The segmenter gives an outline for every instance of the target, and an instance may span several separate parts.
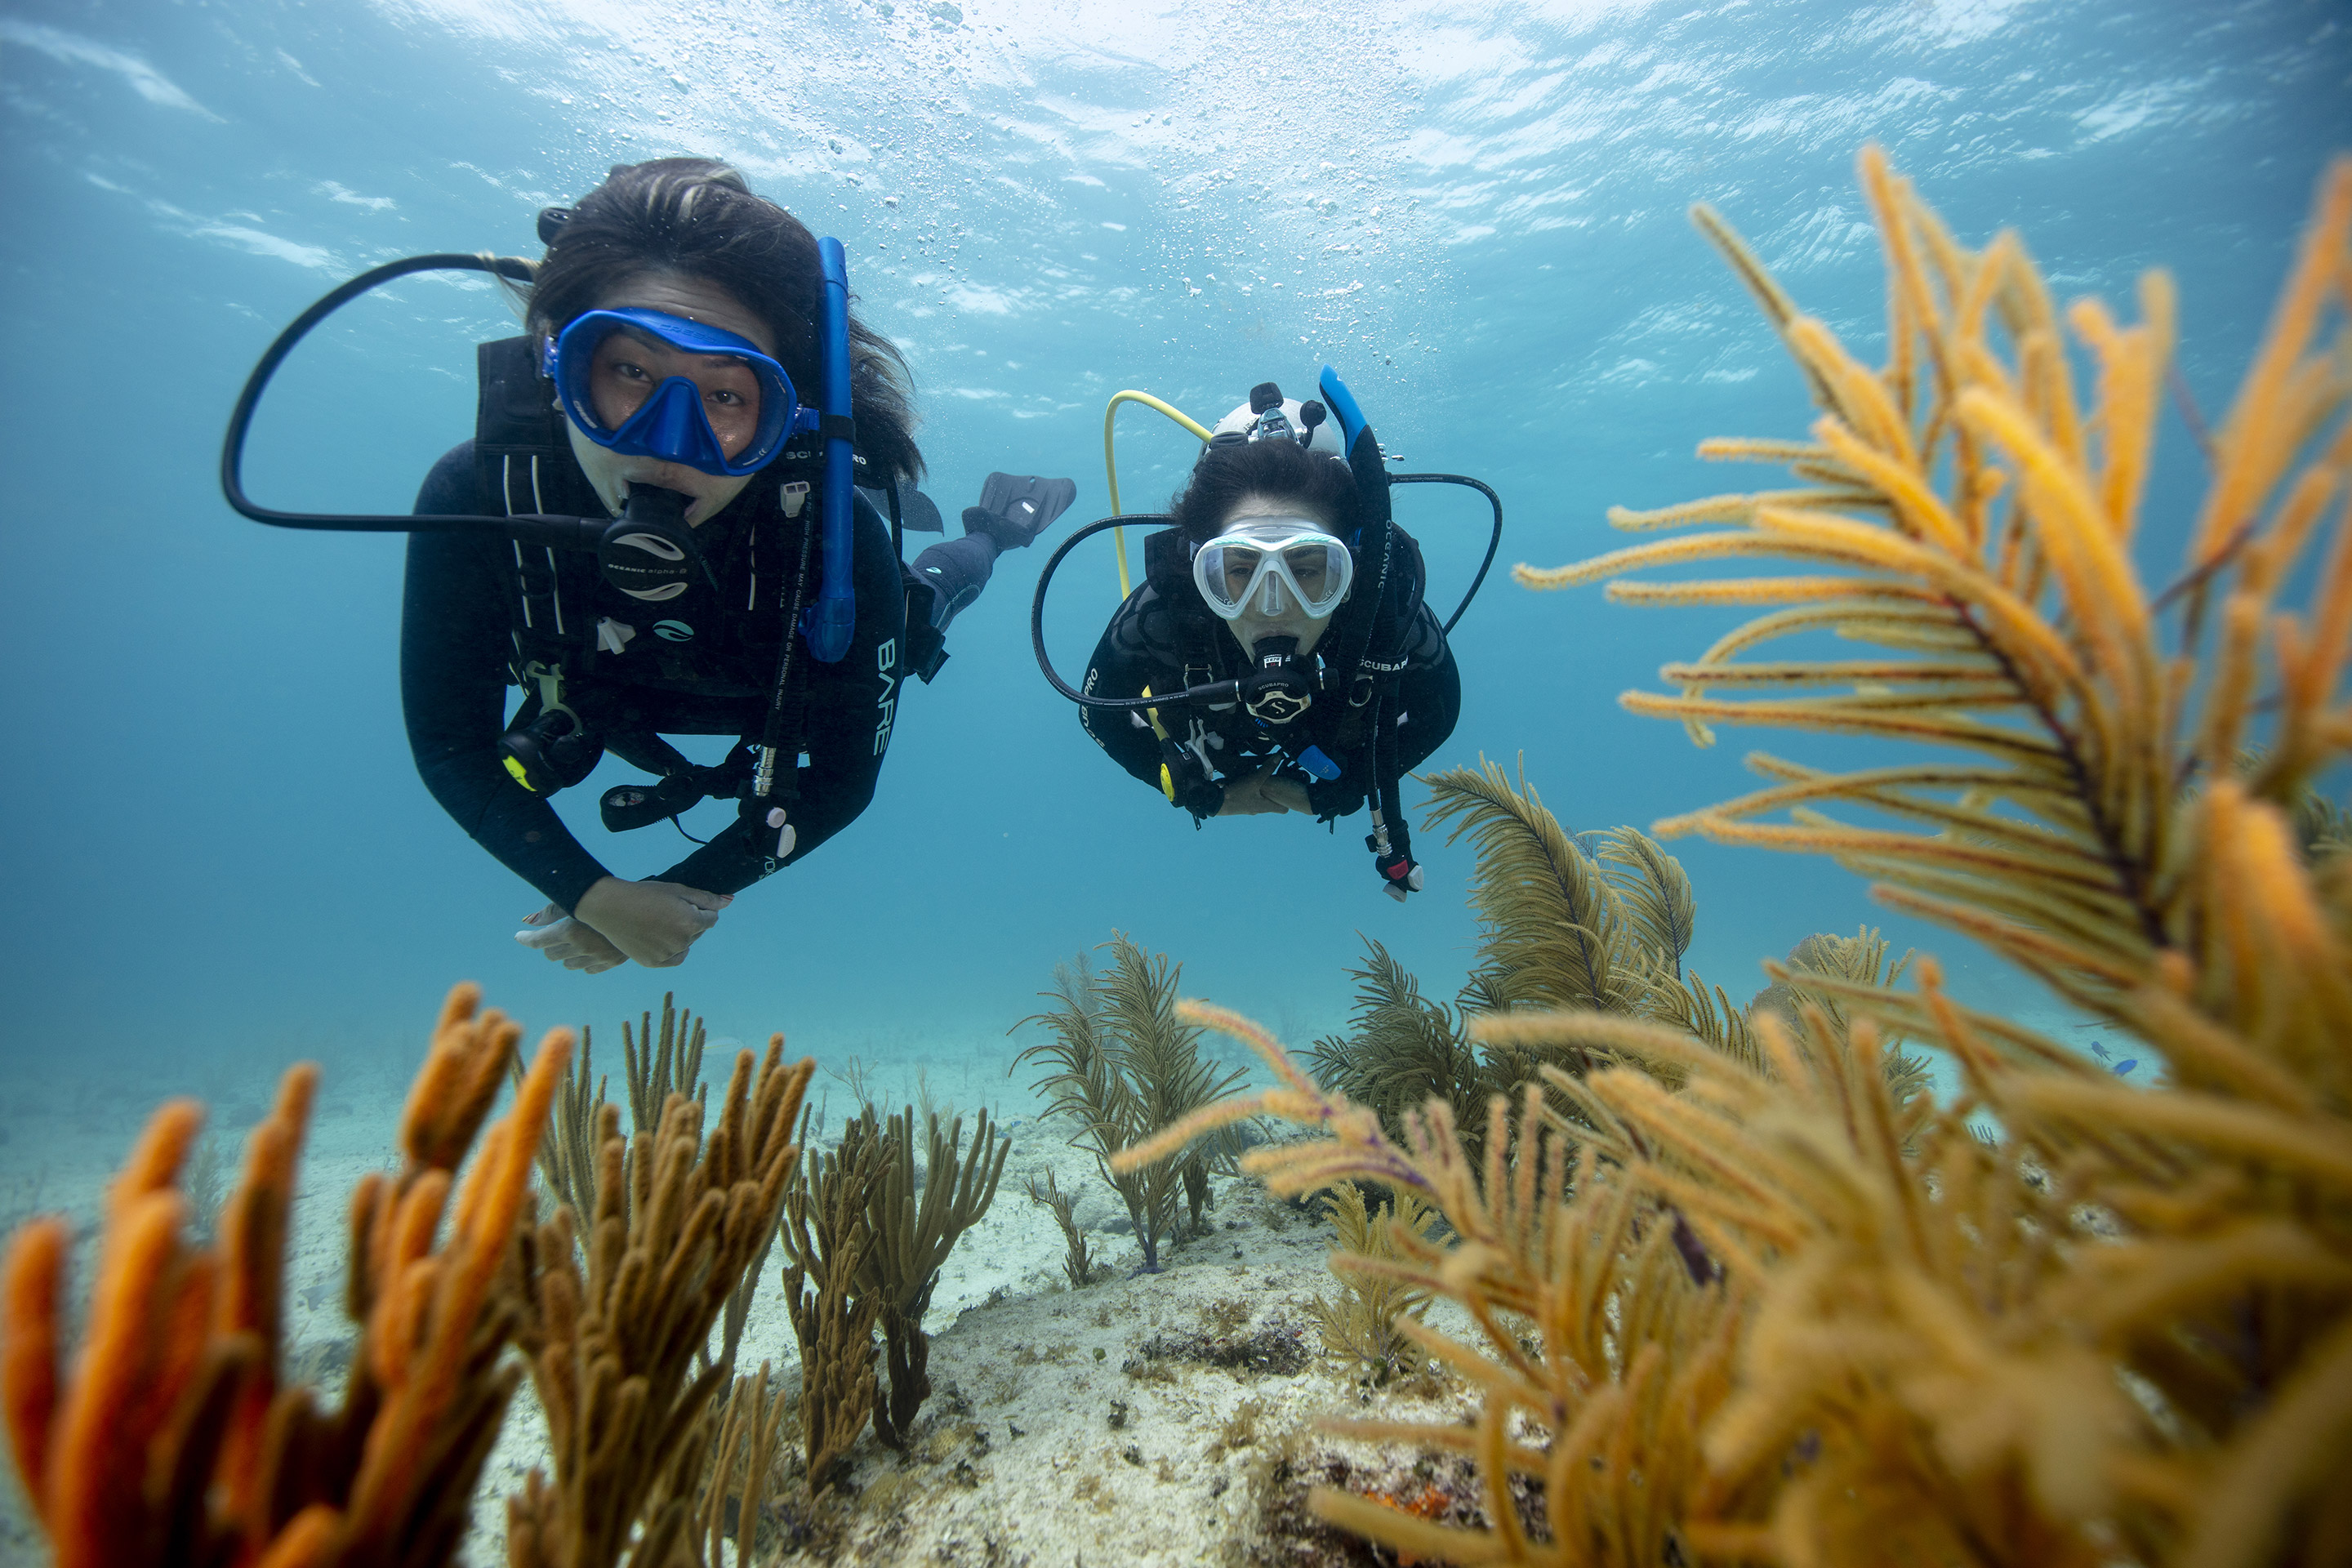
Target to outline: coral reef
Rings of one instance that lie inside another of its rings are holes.
[[[1903,965],[1884,966],[1885,944],[1870,932],[1853,940],[1818,934],[1798,947],[1769,989],[1743,1008],[1682,963],[1696,927],[1696,897],[1680,865],[1654,840],[1632,826],[1576,836],[1560,826],[1523,775],[1515,785],[1495,763],[1433,774],[1432,825],[1449,821],[1478,848],[1472,901],[1483,918],[1478,960],[1452,1009],[1430,1000],[1381,943],[1368,939],[1350,1035],[1317,1040],[1307,1061],[1317,1082],[1377,1111],[1391,1142],[1403,1139],[1403,1117],[1434,1094],[1447,1100],[1469,1156],[1481,1157],[1486,1100],[1497,1092],[1512,1098],[1548,1064],[1581,1073],[1596,1060],[1576,1043],[1504,1037],[1472,1038],[1474,1016],[1529,1007],[1576,1005],[1619,1015],[1665,1020],[1745,1061],[1758,1060],[1748,1016],[1754,1006],[1801,992],[1843,1016],[1833,996],[1807,988],[1809,974],[1865,986],[1892,985]],[[1925,1059],[1892,1048],[1885,1068],[1910,1089],[1925,1083]]]
[[[1488,1096],[1502,1088],[1496,1066],[1485,1060],[1466,1035],[1466,1005],[1459,1011],[1423,996],[1418,981],[1376,940],[1367,938],[1365,963],[1349,972],[1359,985],[1349,1035],[1316,1040],[1307,1062],[1318,1082],[1376,1110],[1391,1137],[1402,1136],[1403,1118],[1433,1096],[1446,1100],[1462,1118],[1473,1117]]]
[[[801,1420],[808,1487],[813,1495],[824,1493],[874,1406],[875,1390],[873,1334],[882,1305],[878,1294],[856,1288],[878,1242],[867,1219],[871,1193],[881,1178],[883,1151],[879,1139],[860,1138],[853,1120],[837,1150],[811,1155],[787,1190],[780,1236],[785,1252],[784,1294],[801,1355]]]
[[[617,1106],[598,1108],[596,1210],[577,1248],[573,1211],[562,1207],[522,1247],[519,1294],[529,1314],[520,1339],[551,1431],[553,1480],[534,1470],[509,1505],[509,1561],[513,1568],[604,1568],[613,1563],[661,1564],[691,1536],[700,1472],[709,1457],[706,1405],[730,1375],[724,1363],[694,1370],[723,1307],[773,1229],[801,1150],[793,1136],[814,1062],[783,1065],[782,1036],[772,1037],[756,1068],[751,1050],[739,1053],[714,1128],[705,1140],[703,1100],[673,1090],[655,1131],[640,1127],[631,1143],[619,1133]]]
[[[203,1117],[194,1101],[174,1100],[157,1111],[108,1195],[97,1294],[71,1373],[60,1371],[59,1292],[69,1236],[61,1219],[35,1219],[16,1235],[0,1283],[6,1335],[0,1376],[14,1457],[60,1568],[135,1568],[139,1564],[442,1564],[455,1553],[469,1496],[520,1372],[500,1361],[520,1318],[499,1277],[509,1258],[541,1129],[571,1046],[568,1031],[551,1031],[536,1054],[511,1113],[488,1130],[438,1248],[433,1245],[463,1163],[502,1082],[520,1030],[494,1011],[477,1016],[478,991],[463,984],[451,991],[402,1120],[400,1172],[370,1173],[353,1192],[348,1309],[362,1336],[341,1407],[322,1413],[307,1387],[281,1383],[284,1250],[302,1139],[320,1075],[307,1064],[287,1071],[274,1109],[250,1137],[243,1174],[221,1215],[218,1247],[193,1247],[184,1237],[191,1205],[176,1184]]]
[[[714,1450],[703,1480],[704,1495],[698,1510],[702,1537],[700,1563],[713,1568],[725,1563],[726,1523],[730,1503],[736,1524],[733,1543],[736,1568],[750,1568],[757,1560],[758,1525],[769,1479],[779,1464],[786,1406],[784,1399],[770,1394],[771,1365],[763,1362],[757,1374],[735,1378],[713,1439]]]
[[[570,1207],[576,1216],[595,1214],[597,1109],[606,1102],[606,1079],[596,1076],[591,1089],[593,1037],[585,1025],[580,1029],[579,1048],[557,1090],[539,1148],[539,1170],[548,1193],[557,1204]],[[519,1055],[510,1065],[518,1084],[521,1079],[523,1067]]]
[[[1418,1369],[1423,1360],[1415,1343],[1400,1327],[1401,1320],[1423,1318],[1429,1298],[1426,1290],[1390,1276],[1341,1272],[1338,1298],[1312,1300],[1308,1307],[1321,1332],[1327,1360],[1350,1379],[1378,1384]],[[1342,1252],[1391,1263],[1403,1261],[1391,1226],[1427,1247],[1435,1215],[1411,1186],[1392,1189],[1391,1203],[1383,1208],[1368,1210],[1363,1190],[1352,1183],[1341,1183],[1324,1198]]]
[[[2213,450],[2213,481],[2177,582],[2147,593],[2129,555],[2172,327],[2169,285],[2151,274],[2134,328],[2086,300],[2066,315],[2100,372],[2094,406],[2076,403],[2056,310],[2013,236],[1967,251],[1872,150],[1861,167],[1889,255],[1889,364],[1874,373],[1793,306],[1713,214],[1700,215],[1780,328],[1825,411],[1811,442],[1710,442],[1708,454],[1790,461],[1805,488],[1616,517],[1626,527],[1735,526],[1520,579],[1544,587],[1713,556],[1783,556],[1816,574],[1612,587],[1631,602],[1771,606],[1627,706],[1686,723],[1759,722],[1953,747],[1975,756],[1832,773],[1758,756],[1771,788],[1656,827],[1838,856],[1890,903],[1974,937],[2166,1061],[2167,1081],[2139,1089],[2032,1031],[1954,1005],[1929,959],[1895,993],[1870,935],[1830,950],[1747,1019],[1746,1041],[1626,1006],[1600,891],[1570,884],[1557,835],[1515,889],[1482,889],[1482,913],[1522,894],[1586,911],[1486,986],[1512,1009],[1469,1022],[1474,1042],[1544,1052],[1538,1080],[1492,1102],[1475,1161],[1440,1097],[1388,1132],[1375,1110],[1317,1084],[1245,1019],[1188,1003],[1183,1016],[1244,1037],[1277,1074],[1274,1089],[1197,1111],[1113,1160],[1139,1166],[1245,1115],[1283,1115],[1325,1133],[1243,1156],[1277,1194],[1354,1181],[1422,1193],[1454,1233],[1442,1247],[1391,1224],[1395,1261],[1342,1253],[1338,1268],[1443,1296],[1469,1314],[1467,1339],[1403,1319],[1402,1331],[1482,1391],[1477,1424],[1377,1423],[1350,1430],[1465,1457],[1478,1468],[1479,1517],[1451,1522],[1339,1490],[1315,1493],[1315,1511],[1399,1552],[1460,1562],[1568,1564],[1697,1561],[2224,1565],[2341,1561],[2352,1519],[2352,868],[2306,788],[2352,742],[2341,686],[2352,637],[2352,527],[2346,526],[2352,161],[2332,167],[2270,331]],[[1898,1035],[1950,1051],[1963,1093],[1938,1108],[1887,1067]],[[1775,638],[1814,631],[1877,646],[1874,658],[1761,662],[1737,657]],[[1915,833],[1833,820],[1838,805],[1922,824]]]
[[[622,1027],[633,1132],[642,1132],[659,1125],[671,1094],[683,1094],[699,1100],[707,1098],[708,1089],[701,1079],[701,1063],[706,1039],[705,1021],[675,1005],[674,993],[665,993],[657,1036],[650,1010],[642,1015],[634,1036],[625,1019]]]
[[[1092,1281],[1095,1267],[1084,1232],[1075,1218],[1076,1194],[1062,1192],[1052,1171],[1047,1172],[1042,1187],[1034,1175],[1024,1184],[1025,1196],[1050,1210],[1066,1241],[1064,1272],[1071,1289],[1083,1289]]]
[[[873,1413],[876,1436],[887,1447],[904,1451],[915,1415],[931,1390],[926,1369],[929,1342],[921,1324],[940,1271],[958,1238],[984,1215],[993,1200],[1011,1142],[992,1132],[987,1110],[979,1113],[972,1146],[960,1161],[961,1118],[944,1123],[937,1110],[926,1114],[925,1159],[918,1175],[912,1106],[877,1130],[871,1104],[863,1110],[859,1128],[862,1139],[880,1141],[880,1172],[868,1198],[867,1225],[876,1241],[856,1278],[856,1289],[877,1300],[888,1384],[876,1397]]]
[[[1213,1142],[1163,1164],[1114,1165],[1112,1157],[1162,1126],[1215,1100],[1247,1076],[1239,1068],[1222,1073],[1198,1054],[1199,1031],[1179,1018],[1175,994],[1181,972],[1163,956],[1150,955],[1123,933],[1113,934],[1110,963],[1097,973],[1081,963],[1057,969],[1055,992],[1043,994],[1055,1006],[1021,1023],[1045,1023],[1055,1037],[1020,1052],[1014,1065],[1040,1056],[1056,1067],[1035,1086],[1048,1096],[1048,1115],[1066,1114],[1079,1123],[1078,1144],[1093,1152],[1104,1175],[1125,1202],[1149,1273],[1160,1268],[1160,1243],[1187,1223],[1193,1233],[1202,1227],[1212,1170],[1231,1165],[1231,1142]],[[1179,1217],[1180,1198],[1188,1215]]]

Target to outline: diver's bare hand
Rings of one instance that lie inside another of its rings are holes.
[[[573,918],[591,926],[624,955],[645,967],[671,967],[682,963],[690,945],[711,928],[733,898],[669,882],[625,880],[607,876],[592,886],[577,901]]]
[[[1223,802],[1217,815],[1221,816],[1249,815],[1281,814],[1293,809],[1305,809],[1304,790],[1297,791],[1298,804],[1295,806],[1288,803],[1281,793],[1286,781],[1275,780],[1271,765],[1265,770],[1227,782],[1224,787]]]
[[[590,973],[601,973],[626,962],[625,955],[594,929],[563,913],[560,908],[551,904],[524,918],[524,929],[515,932],[515,941],[571,969]]]

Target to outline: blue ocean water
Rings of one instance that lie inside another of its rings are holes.
[[[1333,837],[1295,817],[1192,825],[1104,761],[1031,664],[1026,601],[1044,552],[1006,557],[935,685],[908,689],[874,805],[820,855],[742,897],[677,971],[569,974],[509,940],[538,898],[471,844],[423,791],[406,753],[395,691],[400,540],[274,532],[232,515],[215,479],[222,424],[253,357],[311,299],[369,264],[426,249],[535,254],[533,214],[646,156],[710,153],[844,243],[865,312],[913,363],[934,493],[952,518],[991,468],[1074,476],[1072,525],[1107,511],[1100,432],[1107,396],[1136,386],[1211,420],[1268,378],[1298,394],[1332,363],[1406,465],[1481,476],[1509,509],[1502,562],[1561,563],[1612,546],[1603,511],[1771,481],[1697,463],[1706,435],[1798,436],[1811,416],[1771,333],[1685,216],[1703,199],[1740,227],[1798,299],[1859,345],[1881,331],[1880,266],[1852,161],[1874,138],[1971,244],[2016,226],[2060,293],[2126,303],[2142,268],[2168,265],[2181,286],[2185,382],[2217,414],[2254,344],[2326,153],[2352,141],[2352,32],[2337,0],[1931,0],[1447,5],[986,0],[783,5],[597,0],[343,0],[337,5],[7,0],[0,8],[8,482],[0,823],[0,1051],[20,1074],[108,1085],[128,1103],[307,1054],[407,1063],[445,986],[466,976],[534,1026],[632,1016],[673,986],[725,1033],[950,1068],[998,1042],[1061,960],[1121,930],[1185,963],[1186,991],[1243,1006],[1301,1038],[1340,1020],[1362,932],[1449,995],[1472,955],[1468,850],[1423,836],[1431,890],[1403,908],[1379,895],[1354,818]],[[1725,617],[1610,607],[1596,590],[1533,595],[1496,575],[1456,635],[1465,705],[1435,764],[1519,763],[1570,827],[1640,824],[1739,792],[1749,744],[1819,760],[1826,743],[1730,733],[1708,752],[1613,700],[1727,628]],[[474,343],[514,330],[495,291],[455,276],[406,280],[337,317],[287,367],[257,426],[248,481],[271,504],[404,511],[433,458],[471,432]],[[1872,924],[1943,957],[1971,1000],[2028,1009],[2039,1000],[1953,937],[1885,918],[1830,864],[1676,841],[1701,899],[1694,966],[1742,997],[1806,933]],[[1483,540],[1475,499],[1424,488],[1402,500],[1444,604],[1466,583]],[[1060,668],[1075,672],[1118,597],[1107,541],[1066,571],[1047,626]],[[2147,574],[2166,577],[2203,476],[2179,419],[2169,422],[2143,541]],[[1134,409],[1120,421],[1121,489],[1130,507],[1165,501],[1192,444]],[[593,825],[608,772],[562,803],[589,845],[622,874],[649,875],[677,855],[667,827],[616,841]]]

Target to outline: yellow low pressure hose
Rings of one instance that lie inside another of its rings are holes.
[[[1124,390],[1113,395],[1105,408],[1104,438],[1107,478],[1110,503],[1114,516],[1122,510],[1118,487],[1113,437],[1116,412],[1123,402],[1139,403],[1161,414],[1206,444],[1213,433],[1163,400],[1138,390]],[[1114,531],[1120,595],[1123,603],[1132,590],[1123,528]],[[1163,794],[1173,803],[1176,799],[1175,784],[1170,769],[1163,763],[1160,773]],[[1145,710],[1156,737],[1165,744],[1170,739],[1155,708]],[[1148,686],[1142,695],[1152,695]]]
[[[1161,414],[1205,444],[1211,439],[1212,432],[1168,403],[1150,394],[1136,390],[1123,390],[1112,395],[1106,407],[1104,428],[1105,457],[1110,504],[1115,516],[1122,510],[1116,475],[1113,433],[1117,410],[1123,402],[1139,403]],[[1132,589],[1123,527],[1114,531],[1120,594],[1123,602]]]

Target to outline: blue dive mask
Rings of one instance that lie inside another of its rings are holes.
[[[755,472],[773,458],[794,431],[817,428],[817,411],[800,406],[792,382],[781,364],[744,338],[707,324],[656,310],[631,308],[587,312],[572,321],[546,350],[544,367],[572,423],[593,442],[618,453],[677,463],[716,476],[742,476]],[[727,356],[744,363],[759,380],[760,404],[753,438],[730,460],[705,412],[701,388],[684,375],[667,377],[618,428],[606,428],[596,415],[591,395],[591,373],[597,349],[615,331],[626,329],[647,334],[684,353]]]

